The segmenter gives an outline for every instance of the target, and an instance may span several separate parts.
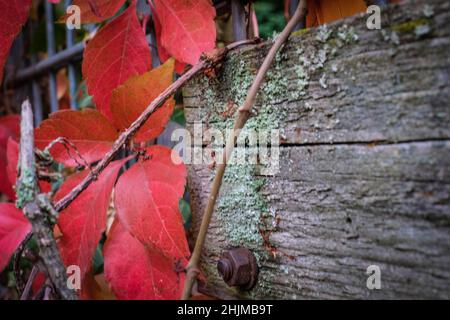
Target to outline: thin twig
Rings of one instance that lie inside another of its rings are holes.
[[[95,180],[100,174],[141,127],[151,115],[154,112],[183,85],[194,76],[208,68],[212,68],[219,64],[229,51],[243,45],[256,43],[258,39],[252,39],[233,43],[223,49],[215,51],[203,59],[184,74],[170,86],[160,94],[130,126],[118,138],[113,145],[111,149],[83,180],[64,197],[57,202],[54,206],[58,212],[64,209],[82,192],[89,186],[91,182]]]
[[[29,296],[30,298],[30,294],[32,287],[32,285],[39,271],[39,267],[38,269],[37,265],[34,265],[31,271],[26,284],[22,293],[20,297],[20,300],[28,300]]]
[[[75,144],[74,144],[70,141],[64,137],[58,137],[47,145],[44,150],[45,155],[46,154],[50,154],[50,150],[58,143],[62,144],[66,151],[69,157],[75,161],[79,166],[84,166],[89,169],[90,168],[88,162],[87,162],[79,151]],[[77,159],[77,158],[72,156],[71,152],[69,147],[71,147],[79,158],[80,158],[83,163],[80,163]]]
[[[291,32],[299,21],[305,17],[307,10],[306,0],[301,1],[295,13],[285,28],[275,41],[259,70],[249,90],[245,101],[239,112],[235,122],[233,131],[227,141],[222,163],[218,166],[207,205],[204,212],[200,229],[196,241],[193,253],[186,269],[187,274],[183,292],[182,299],[188,299],[191,295],[192,287],[197,278],[199,271],[199,265],[201,253],[214,209],[216,201],[221,185],[227,162],[231,155],[240,132],[243,127],[250,116],[250,112],[259,89],[270,66],[277,52],[288,38]]]

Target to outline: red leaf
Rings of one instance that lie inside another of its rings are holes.
[[[202,53],[212,50],[215,46],[216,34],[215,22],[214,21],[216,11],[209,0],[154,0],[156,12],[161,26],[161,43],[168,53],[180,61],[186,63],[193,65],[197,63]]]
[[[23,25],[27,20],[30,7],[32,0],[0,0],[0,9],[1,7],[0,16],[0,84],[2,83],[3,75],[3,69],[7,59],[9,51],[14,39],[20,31]]]
[[[96,110],[90,109],[85,109],[80,111],[70,110],[63,110],[51,114],[49,119],[45,120],[35,131],[35,140],[36,146],[40,149],[44,149],[51,142],[59,137],[64,137],[74,144],[84,159],[80,158],[72,147],[68,147],[69,151],[60,143],[56,144],[50,151],[55,160],[62,162],[68,166],[76,166],[84,163],[83,159],[89,163],[96,161],[103,157],[110,149],[117,136],[117,131],[109,122],[109,121]]]
[[[186,169],[184,164],[176,165],[171,161],[171,149],[161,146],[153,146],[148,148],[146,154],[150,157],[149,160],[139,161],[121,176],[116,186],[115,199],[116,210],[121,222],[128,231],[144,244],[153,250],[157,250],[166,256],[179,259],[184,263],[189,255],[189,249],[187,243],[181,214],[179,210],[179,201],[183,194],[186,178]]]
[[[8,196],[8,199],[15,200],[15,193],[12,186],[16,183],[10,183],[8,169],[7,148],[8,140],[11,139],[18,140],[20,136],[20,117],[17,115],[7,115],[9,116],[0,117],[0,193],[3,193]]]
[[[18,173],[19,144],[11,138],[8,141],[7,150],[7,154],[6,152],[7,158],[7,173],[8,179],[11,185],[14,186],[16,182],[16,180]]]
[[[37,294],[41,289],[45,283],[46,277],[45,273],[41,271],[39,272],[38,272],[33,282],[32,283],[32,290],[33,294]]]
[[[87,44],[83,61],[82,69],[86,82],[89,93],[93,96],[94,101],[99,111],[110,120],[112,120],[112,116],[110,108],[110,100],[113,90],[132,76],[142,74],[150,69],[151,65],[151,59],[150,50],[143,32],[140,26],[136,13],[136,3],[133,1],[129,8],[123,13],[100,30],[96,36]]]
[[[175,262],[159,253],[148,249],[132,236],[128,232],[117,219],[113,225],[104,246],[104,263],[105,277],[118,299],[129,300],[177,299],[180,298],[185,279],[184,273],[177,273],[175,270]]]
[[[91,269],[93,256],[102,234],[106,227],[107,210],[110,202],[111,193],[118,173],[121,167],[128,159],[113,162],[102,172],[98,179],[94,182],[69,205],[69,207],[62,211],[58,219],[58,226],[63,234],[58,243],[63,261],[66,266],[75,265],[79,266],[81,271],[81,282],[83,283],[85,274]],[[89,172],[89,170],[85,170],[69,177],[54,197],[56,202],[70,192]]]
[[[126,0],[74,0],[72,4],[80,7],[80,15],[81,23],[86,24],[93,23],[97,23],[105,20],[114,16],[124,4]],[[65,14],[58,22],[65,22],[70,15],[71,14]]]
[[[161,62],[165,62],[166,61],[171,57],[170,55],[161,44],[161,24],[154,6],[150,0],[149,2],[150,6],[151,6],[154,24],[157,44],[158,55]],[[182,74],[186,66],[186,64],[178,61],[179,60],[176,60],[175,65],[175,70],[178,74]]]
[[[14,200],[15,200],[15,193],[12,186],[10,182],[9,182],[7,170],[7,157],[5,149],[1,148],[0,149],[0,193],[7,195],[9,199]]]
[[[0,273],[5,268],[14,252],[25,238],[28,233],[31,232],[31,225],[22,212],[10,203],[0,203]]]
[[[20,137],[20,116],[18,115],[8,115],[6,116],[0,117],[0,147],[6,148],[7,144],[8,138],[11,137],[17,141]]]
[[[153,100],[171,84],[173,79],[173,71],[174,65],[173,60],[169,60],[167,63],[142,75],[130,78],[125,83],[114,90],[111,100],[111,109],[114,122],[117,128],[124,130],[130,126],[141,114]],[[159,109],[154,112],[137,133],[135,137],[135,141],[147,141],[155,138],[163,132],[165,126],[169,120],[174,108],[174,99],[170,98]]]

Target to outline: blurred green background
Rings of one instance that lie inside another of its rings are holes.
[[[283,0],[259,0],[254,3],[254,7],[257,15],[260,33],[260,37],[265,38],[271,37],[274,31],[279,32],[284,28],[285,24],[285,20],[283,12],[284,9]]]

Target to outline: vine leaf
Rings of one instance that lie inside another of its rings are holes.
[[[155,251],[150,250],[130,234],[116,218],[113,224],[104,246],[105,272],[105,278],[109,283],[114,293],[118,299],[129,300],[179,299],[184,285],[185,273],[177,273],[173,260]]]
[[[81,23],[85,24],[96,23],[101,22],[114,16],[124,4],[126,0],[74,0],[72,4],[77,5],[80,9],[80,17]],[[70,14],[66,14],[57,21],[63,24],[70,16]]]
[[[85,279],[86,274],[90,271],[94,254],[103,232],[106,228],[107,211],[110,201],[112,190],[118,174],[119,170],[128,159],[125,159],[113,162],[102,172],[97,181],[92,184],[64,210],[60,214],[57,223],[62,235],[58,243],[62,259],[66,266],[75,265],[80,268],[81,278],[81,284]],[[69,177],[54,197],[57,202],[60,199],[73,189],[90,171],[87,169]]]
[[[7,164],[6,168],[7,176],[11,186],[13,186],[16,184],[16,180],[18,175],[18,171],[19,149],[19,144],[14,140],[10,137],[8,140],[6,155],[7,157]],[[14,198],[10,198],[15,200],[15,196],[14,194]]]
[[[4,66],[14,39],[20,31],[24,23],[26,22],[32,1],[30,0],[0,0],[0,6],[1,10],[0,15],[0,84],[2,83]]]
[[[154,21],[155,33],[156,38],[158,55],[161,62],[164,62],[171,58],[170,54],[168,53],[161,43],[161,23],[158,17],[157,12],[154,6],[150,0],[149,3],[151,7],[153,20]],[[179,60],[176,60],[175,65],[175,70],[178,74],[182,74],[185,68],[186,68],[186,64],[178,61]]]
[[[98,110],[110,120],[112,120],[112,116],[110,108],[110,100],[113,89],[122,84],[128,79],[133,76],[142,74],[151,68],[151,57],[150,50],[136,14],[136,3],[134,0],[129,8],[125,10],[122,14],[102,28],[86,46],[82,67],[82,72],[86,82],[89,94],[92,95]]]
[[[173,80],[174,60],[170,59],[165,64],[142,75],[130,78],[125,83],[114,90],[111,100],[111,109],[114,123],[117,128],[124,130],[128,128],[140,115],[155,98],[168,87],[172,84]],[[162,133],[173,112],[175,103],[173,98],[170,98],[159,108],[150,117],[137,133],[135,137],[135,141],[146,141],[154,139]]]
[[[162,146],[150,146],[146,151],[147,160],[140,160],[121,176],[116,186],[115,199],[115,205],[119,219],[125,228],[144,245],[151,249],[159,252],[169,258],[176,258],[185,264],[189,255],[189,249],[187,243],[181,214],[179,210],[179,200],[183,196],[186,179],[186,169],[180,158],[176,161],[181,164],[174,164],[171,158],[172,150]]]
[[[11,139],[18,140],[20,136],[20,116],[16,115],[8,115],[6,116],[0,117],[0,193],[6,194],[10,200],[15,200],[15,193],[12,186],[16,183],[14,178],[14,183],[10,183],[7,167],[8,160],[7,151],[8,140]]]
[[[209,0],[186,0],[182,1],[174,0],[154,0],[154,5],[161,29],[160,37],[161,41],[160,43],[171,56],[175,57],[178,61],[194,65],[198,62],[202,54],[211,50],[215,47],[216,31],[214,19],[216,14],[215,9]]]
[[[76,148],[58,143],[53,146],[50,151],[55,160],[63,163],[68,166],[75,166],[82,164],[86,161],[89,163],[99,160],[109,151],[118,134],[117,130],[112,126],[106,118],[96,110],[92,109],[85,109],[80,111],[72,110],[64,110],[53,113],[35,130],[35,142],[37,147],[42,150],[46,147],[58,137],[63,137],[69,140]],[[78,155],[76,151],[80,152],[82,159]]]
[[[28,233],[31,232],[31,225],[24,215],[21,210],[17,209],[13,203],[0,203],[0,273],[5,268],[14,252],[25,238]]]

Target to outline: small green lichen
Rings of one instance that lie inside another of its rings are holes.
[[[391,28],[392,31],[399,33],[407,33],[414,32],[416,28],[423,26],[428,25],[428,19],[424,18],[419,18],[419,19],[408,21],[400,24],[394,25]]]
[[[311,29],[308,28],[303,28],[305,29],[301,29],[292,33],[290,37],[294,38],[296,37],[300,37],[305,34]]]
[[[422,9],[424,15],[426,18],[430,18],[434,16],[434,10],[433,6],[432,6],[428,4],[426,4],[425,6],[424,4],[423,11]]]
[[[16,188],[16,197],[17,195],[16,204],[17,208],[22,209],[24,205],[30,202],[34,199],[35,189],[35,183],[34,176],[33,172],[29,169],[23,169],[21,175],[20,183],[17,184]]]
[[[337,31],[337,35],[338,39],[342,41],[346,44],[350,44],[358,41],[359,37],[356,33],[353,27],[349,27],[349,26],[345,24],[341,26],[340,26]]]
[[[318,42],[326,43],[329,39],[331,36],[333,32],[333,30],[329,28],[327,24],[323,24],[325,25],[321,25],[318,29],[318,31],[316,35],[316,40],[320,41]]]
[[[303,97],[307,95],[307,89],[311,80],[312,74],[320,70],[321,72],[318,82],[320,86],[324,89],[328,88],[327,80],[328,76],[325,69],[327,63],[331,58],[337,54],[338,50],[351,43],[358,41],[359,38],[353,27],[350,27],[345,24],[336,29],[331,28],[326,25],[320,26],[314,39],[320,44],[312,46],[312,45],[307,46],[307,50],[302,47],[297,48],[295,55],[299,57],[294,66],[294,71],[296,74],[296,88],[290,92],[290,97],[295,100]],[[334,64],[330,70],[336,74],[337,68]]]
[[[387,30],[383,29],[381,30],[381,34],[384,40],[384,41],[391,42],[399,46],[401,42],[401,35],[413,33],[417,39],[425,36],[429,34],[432,30],[430,24],[429,18],[434,14],[432,7],[424,7],[423,13],[425,17],[416,19],[393,25]]]
[[[228,166],[224,176],[223,189],[217,207],[217,218],[225,232],[230,245],[235,246],[246,246],[254,248],[259,248],[263,245],[263,240],[260,234],[261,224],[261,219],[269,214],[266,202],[260,191],[265,182],[264,178],[259,178],[255,177],[255,166],[248,164]]]

